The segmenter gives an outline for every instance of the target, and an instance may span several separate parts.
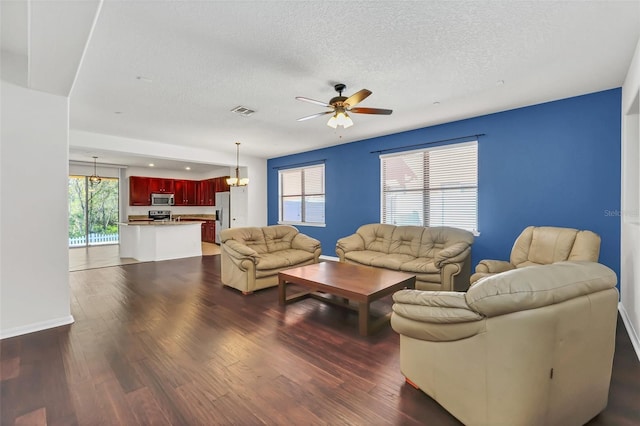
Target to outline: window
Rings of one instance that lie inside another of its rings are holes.
[[[450,226],[475,232],[477,228],[477,141],[407,152],[381,155],[382,195],[381,221],[388,224],[401,225],[434,226]]]
[[[279,223],[314,225],[324,225],[325,221],[325,199],[324,164],[320,164],[301,168],[289,169],[279,171]]]

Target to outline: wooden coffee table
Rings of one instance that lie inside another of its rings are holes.
[[[359,317],[359,334],[365,336],[378,329],[389,321],[391,313],[372,321],[369,313],[370,303],[404,288],[414,288],[416,276],[406,273],[365,266],[329,261],[290,269],[279,272],[279,304],[284,305],[308,297],[312,297],[330,303],[357,310]],[[310,289],[286,297],[286,284],[295,284]],[[350,305],[350,301],[357,303],[357,309]],[[330,296],[339,296],[337,299]]]

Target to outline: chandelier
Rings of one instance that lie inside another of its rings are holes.
[[[96,161],[98,157],[94,156],[93,155],[94,163],[94,174],[89,177],[89,181],[91,184],[92,185],[98,184],[101,182],[101,178],[97,175],[97,166]]]
[[[231,177],[226,179],[227,184],[230,186],[245,186],[249,183],[249,179],[247,178],[240,178],[239,175],[239,150],[240,142],[236,142],[237,152],[237,159],[235,171],[235,177]]]

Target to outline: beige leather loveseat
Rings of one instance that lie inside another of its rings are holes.
[[[416,274],[416,289],[431,290],[466,290],[469,286],[471,246],[474,240],[473,234],[465,230],[448,227],[397,226],[386,224],[367,224],[358,228],[355,234],[339,239],[336,246],[336,252],[341,262],[372,266]]]
[[[246,227],[225,229],[220,233],[221,249],[221,278],[223,284],[237,289],[248,295],[255,290],[278,285],[278,272],[284,269],[311,264],[318,263],[321,252],[321,245],[319,241],[300,233],[296,227],[285,225],[276,225],[263,227]]]
[[[470,278],[471,285],[484,277],[514,269],[536,265],[547,264],[561,261],[572,260],[598,262],[601,238],[592,231],[569,228],[545,226],[541,227],[529,226],[523,230],[514,243],[510,257],[510,261],[498,260],[482,260],[476,267],[476,272]]]
[[[400,367],[408,382],[425,392],[466,425],[582,425],[606,408],[614,353],[618,297],[615,273],[605,266],[594,262],[566,262],[517,269],[482,279],[466,292],[426,292],[406,289],[395,293],[391,325],[400,335]]]

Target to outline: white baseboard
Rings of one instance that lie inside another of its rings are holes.
[[[320,259],[325,260],[334,261],[338,262],[339,260],[339,258],[335,256],[330,256],[322,255],[321,254]]]
[[[637,356],[640,361],[640,340],[638,336],[638,331],[634,329],[633,325],[623,304],[619,302],[618,309],[628,334]]]
[[[65,317],[49,320],[31,324],[25,326],[15,327],[10,329],[4,330],[0,330],[0,340],[3,339],[17,336],[47,329],[61,326],[70,324],[74,322],[74,317],[71,315]]]

